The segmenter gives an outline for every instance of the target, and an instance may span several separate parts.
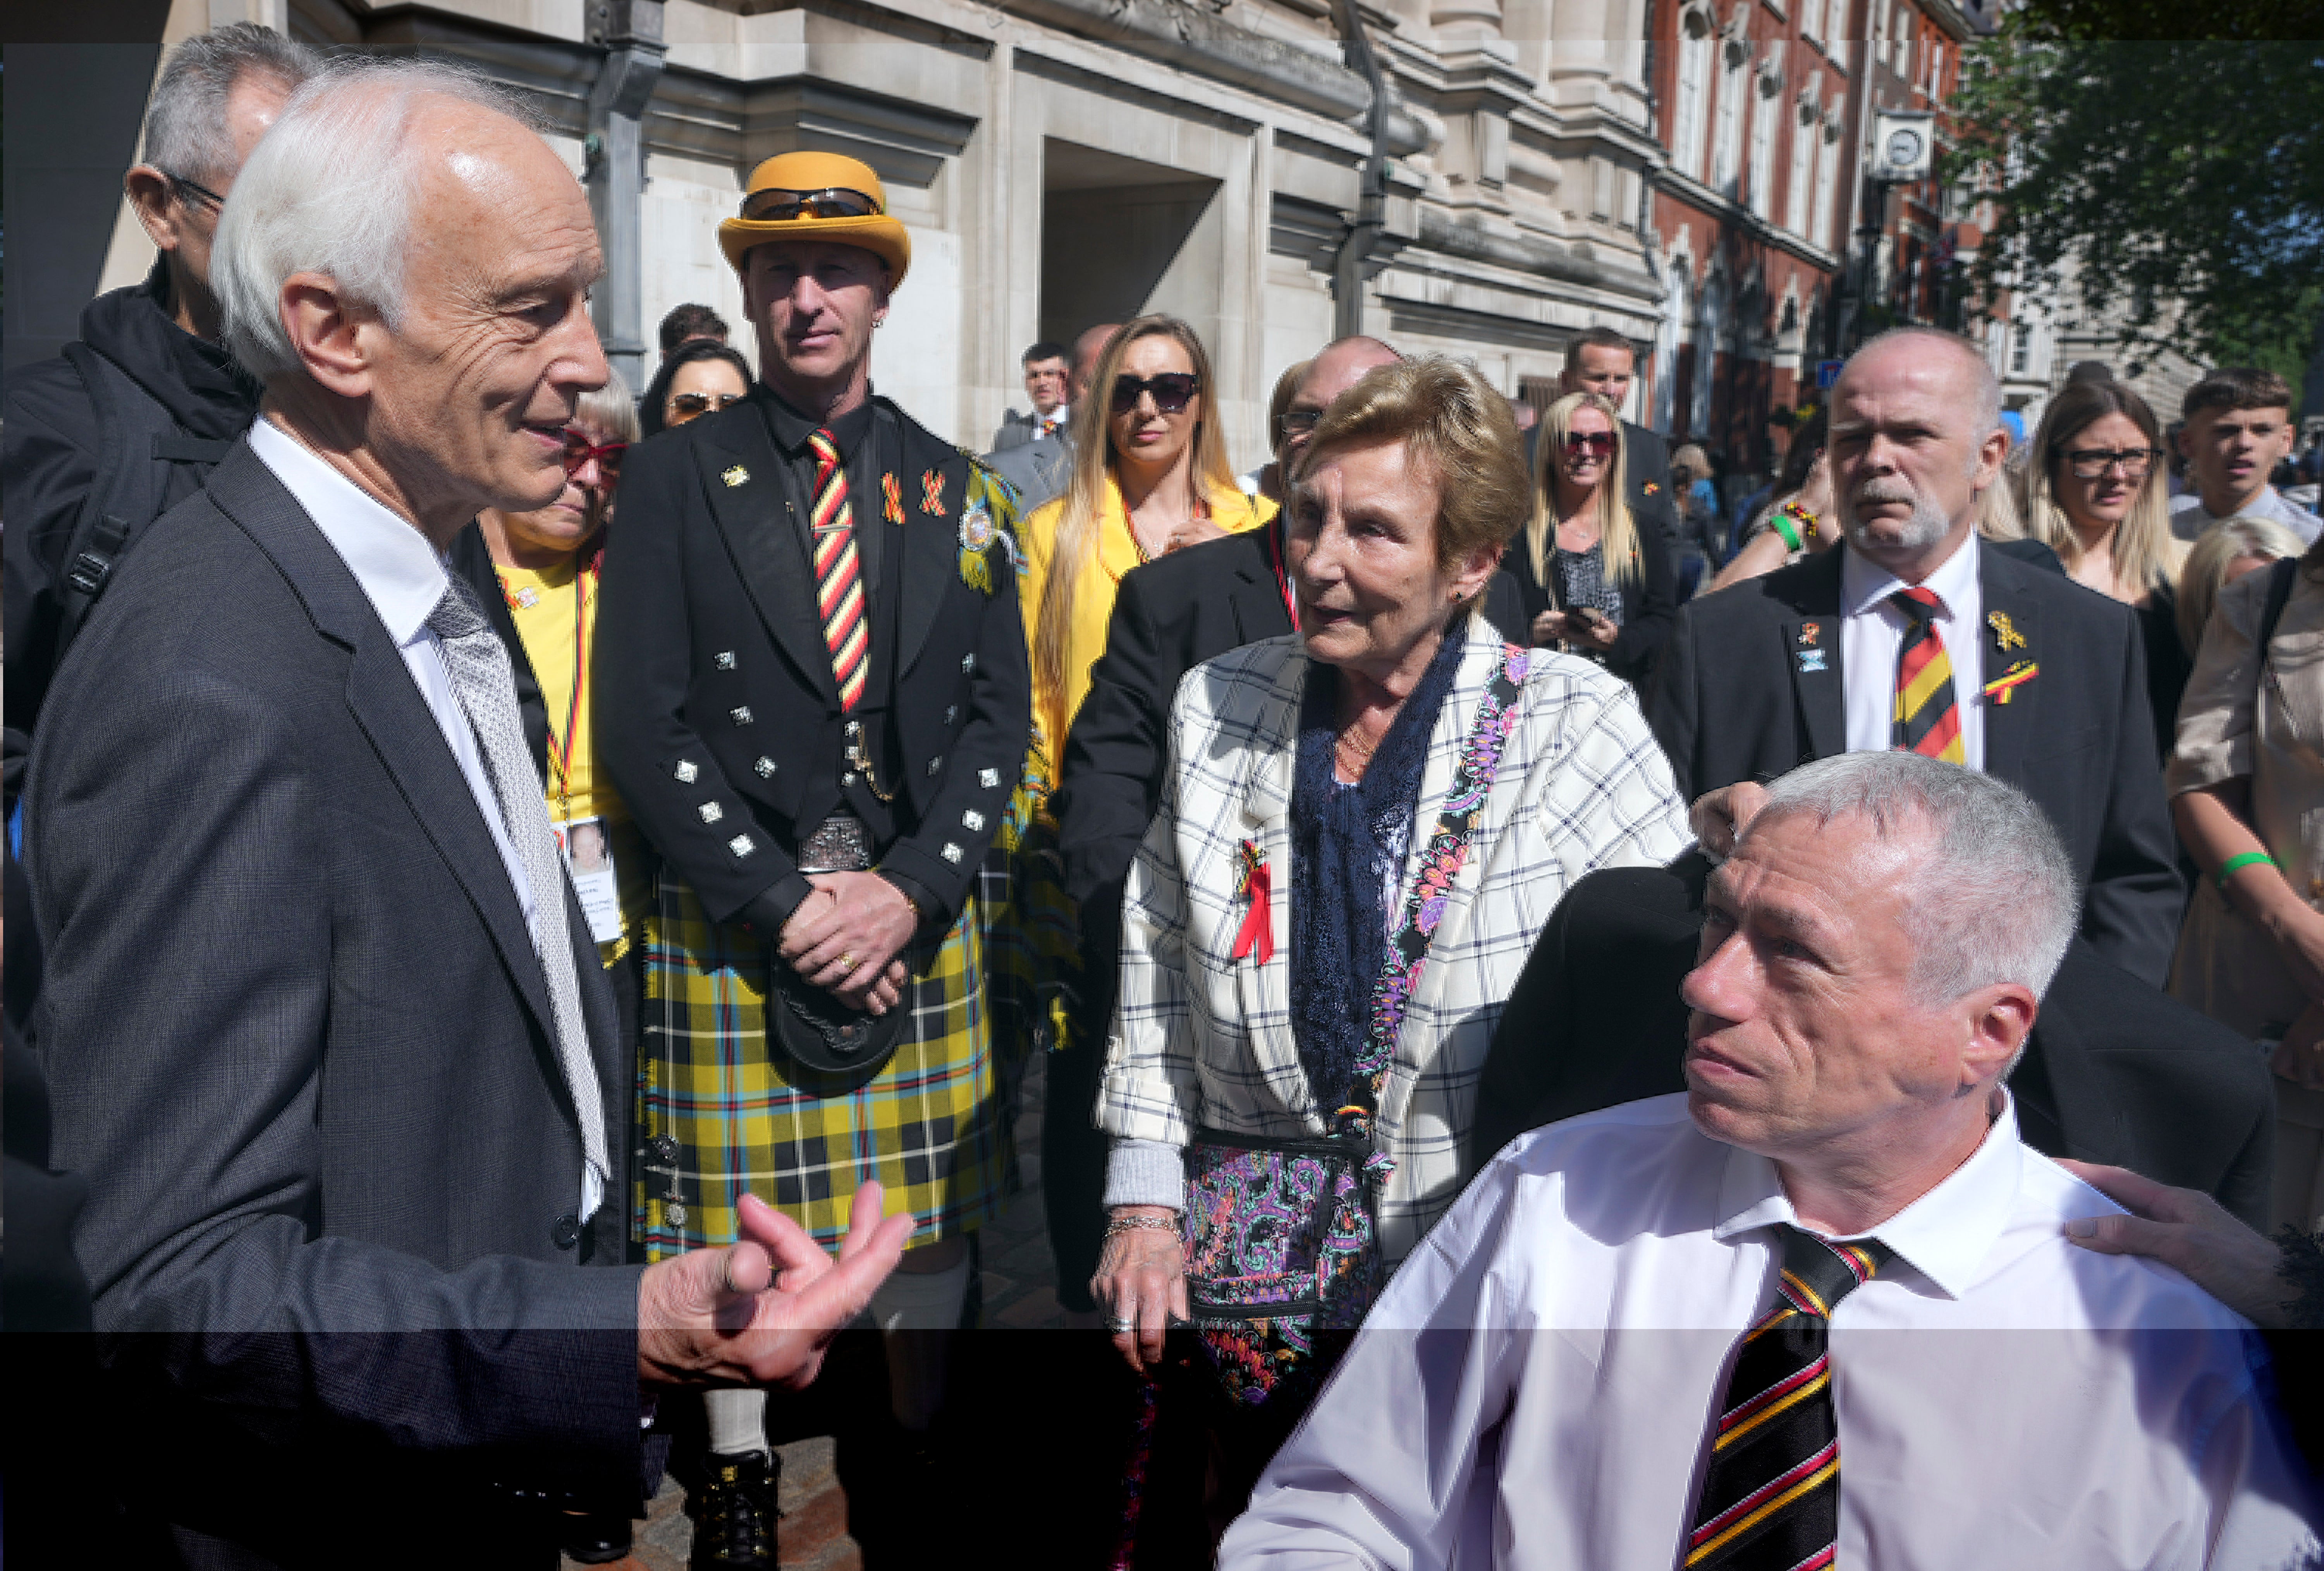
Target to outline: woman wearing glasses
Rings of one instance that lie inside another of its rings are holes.
[[[678,346],[664,361],[649,387],[638,412],[643,436],[650,436],[743,400],[752,381],[750,364],[738,351],[715,341],[693,340]]]
[[[2175,588],[2187,549],[2169,529],[2161,429],[2152,410],[2137,392],[2110,379],[2070,382],[2051,400],[2032,442],[2026,480],[2026,519],[2031,536],[2051,547],[2078,583],[2134,608],[2140,614],[2159,753],[2169,755],[2180,699],[2192,666],[2176,628]]]
[[[1533,455],[1534,514],[1508,565],[1520,586],[1535,646],[1559,648],[1590,658],[1636,685],[1643,687],[1669,634],[1676,611],[1675,569],[1664,541],[1641,533],[1624,500],[1626,482],[1619,418],[1613,405],[1600,394],[1578,391],[1560,398],[1544,413]]]
[[[1031,653],[1037,740],[1054,768],[1065,732],[1089,687],[1089,668],[1102,651],[1117,585],[1124,574],[1145,561],[1220,535],[1255,528],[1276,516],[1275,501],[1240,491],[1219,431],[1209,358],[1193,327],[1174,317],[1154,315],[1133,319],[1118,332],[1099,361],[1089,396],[1074,409],[1074,464],[1066,493],[1031,514],[1021,531],[1025,565],[1019,596]]]

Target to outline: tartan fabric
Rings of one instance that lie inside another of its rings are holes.
[[[1296,635],[1243,647],[1188,674],[1173,703],[1172,751],[1157,818],[1130,871],[1126,895],[1120,993],[1098,1100],[1098,1124],[1112,1136],[1185,1146],[1195,1126],[1274,1136],[1322,1136],[1328,1129],[1299,1063],[1288,1007],[1289,803],[1305,657]],[[1458,1194],[1485,1050],[1536,937],[1572,882],[1601,867],[1664,864],[1692,843],[1683,804],[1628,685],[1581,657],[1533,651],[1504,758],[1403,1021],[1374,1129],[1378,1148],[1396,1164],[1379,1199],[1382,1253],[1398,1262]],[[1460,755],[1503,648],[1489,626],[1472,618],[1455,683],[1431,736],[1416,819],[1431,825],[1443,811]],[[1241,875],[1246,841],[1272,865],[1273,959],[1231,959],[1245,914]],[[1415,873],[1408,856],[1399,908]]]
[[[862,1088],[827,1096],[767,1037],[766,945],[740,923],[713,924],[692,890],[664,871],[647,932],[638,1098],[641,1172],[633,1190],[633,1224],[650,1259],[735,1239],[734,1207],[745,1189],[775,1204],[825,1245],[844,1237],[853,1190],[867,1179],[886,1186],[888,1209],[913,1212],[915,1245],[972,1230],[998,1211],[1017,1185],[1008,1079],[997,1059],[985,989],[984,925],[990,883],[983,877],[954,925],[938,942],[917,943],[907,954],[914,973],[906,1002],[914,1018],[890,1062]],[[673,1171],[685,1221],[673,1223],[668,1201]],[[677,1141],[674,1160],[657,1154],[657,1136]]]

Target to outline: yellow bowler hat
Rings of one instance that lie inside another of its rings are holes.
[[[900,284],[909,266],[911,243],[903,224],[887,213],[884,188],[872,167],[858,160],[830,152],[794,151],[761,161],[750,177],[742,204],[747,213],[761,192],[788,191],[808,194],[827,191],[859,193],[869,198],[874,210],[863,216],[805,216],[783,219],[726,218],[719,225],[719,238],[726,258],[739,274],[745,271],[745,253],[758,245],[781,240],[803,240],[859,246],[881,257],[889,268],[890,289]]]

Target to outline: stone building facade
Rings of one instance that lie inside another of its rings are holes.
[[[651,372],[653,325],[674,304],[702,300],[742,326],[741,297],[714,237],[758,160],[798,146],[845,152],[872,163],[914,234],[915,262],[875,351],[875,381],[940,432],[980,446],[1020,391],[1016,363],[1025,345],[1143,310],[1172,310],[1194,323],[1213,353],[1231,455],[1243,467],[1262,457],[1263,410],[1276,375],[1333,335],[1333,264],[1354,224],[1370,141],[1371,86],[1342,52],[1347,0],[456,0],[435,5],[358,0],[174,0],[171,32],[198,29],[222,4],[318,44],[456,58],[533,95],[597,203],[610,267],[598,298],[600,330],[633,387]],[[1610,324],[1651,353],[1662,319],[1662,263],[1646,236],[1657,147],[1648,98],[1650,0],[1353,0],[1387,81],[1385,204],[1361,289],[1361,326],[1406,348],[1470,354],[1508,392],[1542,391],[1576,329]],[[108,277],[140,267],[132,236]]]

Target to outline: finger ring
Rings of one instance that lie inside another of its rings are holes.
[[[855,958],[850,953],[843,953],[836,962],[843,973],[851,973],[856,963]]]
[[[730,1246],[722,1255],[721,1273],[723,1289],[728,1295],[737,1295],[739,1291],[732,1279],[731,1270],[733,1252]]]
[[[1119,1318],[1107,1321],[1107,1328],[1110,1332],[1117,1334],[1128,1333],[1136,1330],[1136,1320],[1129,1318]]]

